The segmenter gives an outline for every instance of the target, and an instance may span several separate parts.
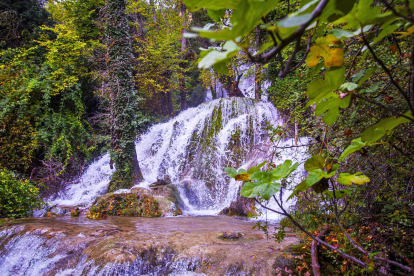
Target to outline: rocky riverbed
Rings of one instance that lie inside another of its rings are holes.
[[[78,217],[63,216],[58,217],[22,219],[3,223],[0,228],[0,275],[7,275],[273,275],[285,268],[281,260],[284,250],[298,242],[297,237],[288,237],[280,244],[266,237],[262,231],[252,229],[254,222],[232,217],[171,217],[157,218],[109,217],[104,220],[90,220],[82,216]]]

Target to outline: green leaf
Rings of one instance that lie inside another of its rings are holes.
[[[230,21],[232,27],[214,31],[207,31],[200,28],[192,28],[192,30],[198,32],[200,36],[211,39],[220,40],[235,40],[248,34],[258,25],[262,17],[266,16],[270,11],[274,9],[279,0],[256,1],[252,0],[240,0],[234,8]],[[192,1],[195,7],[204,6],[209,9],[209,8],[217,10],[227,8],[231,8],[230,5],[222,5],[228,1],[223,1],[224,3],[219,4],[215,0],[210,6],[206,1],[202,1],[203,4],[199,3],[194,3],[197,1]]]
[[[352,96],[351,94],[348,95],[344,97],[345,98],[340,99],[339,107],[343,109],[347,108],[348,107],[349,107]]]
[[[259,170],[268,162],[266,161],[263,162],[258,165],[254,167],[252,167],[246,172],[252,174],[257,171],[261,171]]]
[[[331,108],[328,112],[327,111],[323,117],[323,121],[328,125],[331,126],[336,122],[339,117],[340,113],[339,111],[339,107],[333,107],[335,108]]]
[[[263,44],[260,46],[260,50],[254,55],[258,55],[262,53],[270,47],[274,45],[274,43],[272,42],[268,42]]]
[[[290,160],[285,160],[283,164],[278,166],[274,169],[271,172],[274,179],[277,180],[288,177],[290,174],[292,172],[298,168],[299,164],[297,161],[292,167],[292,161]]]
[[[361,86],[364,82],[370,78],[372,74],[376,71],[376,68],[370,68],[370,70],[369,68],[363,78],[360,79],[358,83],[358,86]]]
[[[216,73],[220,75],[220,74],[229,75],[229,69],[227,65],[227,60],[224,61],[220,62],[219,62],[213,65],[213,67]]]
[[[355,152],[367,146],[368,142],[365,142],[361,141],[361,138],[358,138],[351,141],[351,145],[348,146],[342,153],[338,160],[339,162],[343,161],[346,157]]]
[[[271,196],[272,196],[277,192],[278,192],[281,185],[278,183],[270,183],[260,184],[251,182],[247,182],[242,188],[241,190],[241,194],[243,197],[252,198],[256,197],[260,195],[264,198],[264,199],[269,200]]]
[[[382,81],[377,83],[376,83],[371,87],[370,88],[361,90],[361,92],[365,92],[370,93],[377,91],[380,86],[383,82]]]
[[[212,66],[217,63],[222,62],[230,58],[236,54],[241,49],[237,44],[232,41],[227,41],[223,46],[224,51],[220,52],[218,51],[214,51],[214,50],[210,52],[199,62],[198,67],[206,69],[211,67]]]
[[[247,198],[251,197],[255,197],[259,194],[255,193],[254,192],[254,191],[257,185],[255,184],[257,183],[247,182],[243,185],[243,186],[241,190],[241,194],[242,196]]]
[[[351,32],[346,31],[341,29],[335,29],[330,31],[327,33],[333,35],[337,38],[342,40],[343,39],[351,38],[355,36],[355,34]]]
[[[227,176],[228,176],[232,178],[233,178],[238,174],[236,169],[235,169],[231,167],[226,167],[224,170],[228,173]]]
[[[361,174],[363,173],[359,172],[352,175],[348,173],[342,173],[340,174],[338,179],[336,180],[340,183],[344,185],[349,185],[356,184],[360,185],[370,181],[370,179],[366,176]]]
[[[269,183],[267,184],[260,185],[255,189],[258,189],[260,194],[265,200],[269,200],[276,192],[278,192],[281,185],[276,183]]]
[[[224,17],[226,10],[227,9],[212,10],[214,9],[209,9],[208,8],[207,13],[212,20],[216,22],[220,21],[220,19]]]
[[[294,190],[288,198],[287,200],[289,200],[295,196],[300,192],[304,191],[310,188],[311,187],[307,185],[305,181],[302,181],[301,183],[296,186]]]
[[[239,0],[224,0],[226,1],[220,0],[184,0],[184,2],[187,8],[192,12],[196,11],[202,8],[217,10],[226,9],[232,9],[236,7],[239,2]]]
[[[361,140],[364,142],[374,142],[382,138],[385,134],[390,135],[395,128],[401,124],[410,122],[410,120],[404,117],[400,117],[396,118],[390,117],[391,118],[387,118],[383,119],[379,122],[373,126],[365,130],[362,134]],[[403,115],[405,115],[412,118],[411,112],[407,112]]]
[[[365,75],[366,71],[367,70],[363,69],[361,70],[356,74],[352,75],[352,80],[353,82],[357,82]]]
[[[326,101],[322,101],[317,104],[315,110],[315,116],[320,116],[328,110],[332,108],[336,108],[338,107],[340,102],[340,98],[338,97],[334,97],[332,98],[331,98]]]
[[[321,156],[319,155],[315,155],[317,156],[313,156],[307,160],[305,162],[304,166],[305,170],[309,172],[314,170],[317,169],[323,169],[326,163],[325,159]]]
[[[334,196],[334,192],[332,191],[324,191],[324,194],[329,198],[334,199],[332,198],[341,199],[347,195],[353,194],[352,193],[353,191],[348,189],[344,189],[342,190],[336,190],[335,193],[335,198]]]
[[[289,16],[282,20],[277,22],[277,27],[280,28],[285,28],[296,27],[301,25],[307,22],[312,16],[309,12],[308,14],[298,15],[293,15]]]
[[[355,90],[358,86],[356,83],[348,82],[344,83],[340,88],[340,89],[345,90],[351,91]]]
[[[257,182],[247,182],[242,188],[241,195],[245,197],[255,197],[260,195],[267,200],[275,193],[276,193],[281,186],[280,183],[275,183],[275,181],[288,177],[290,173],[296,169],[300,164],[296,163],[292,166],[292,160],[286,160],[283,164],[278,166],[273,170],[269,172],[265,171],[256,171],[250,176],[252,180]],[[264,165],[264,162],[257,167]]]
[[[386,133],[385,129],[382,127],[378,127],[374,126],[365,130],[362,134],[361,140],[364,142],[374,142],[382,138]]]
[[[331,169],[330,171],[333,172],[333,171],[337,171],[340,167],[340,165],[338,164],[334,164]]]
[[[340,67],[342,68],[332,69],[326,71],[325,76],[325,82],[319,76],[315,80],[308,84],[307,94],[308,94],[309,101],[306,106],[309,106],[316,102],[317,103],[331,95],[331,93],[337,89],[341,86],[345,79],[345,67]]]
[[[320,17],[320,20],[324,22],[332,22],[348,14],[353,8],[356,2],[356,0],[330,0],[327,5],[323,11]]]
[[[374,38],[372,43],[370,44],[373,45],[377,43],[390,34],[396,30],[400,27],[399,24],[392,24],[382,29],[382,30],[377,37]]]

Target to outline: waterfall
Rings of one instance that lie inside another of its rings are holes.
[[[186,205],[184,211],[188,213],[215,214],[235,200],[238,195],[241,183],[227,177],[224,168],[229,166],[237,168],[248,168],[264,160],[269,160],[273,151],[272,143],[268,139],[266,127],[268,123],[275,126],[282,124],[278,112],[271,103],[263,102],[248,98],[220,98],[182,112],[176,117],[165,123],[154,125],[146,134],[142,135],[136,144],[137,156],[145,180],[137,186],[146,187],[151,183],[168,176],[177,187]],[[90,205],[96,197],[105,193],[113,170],[109,166],[109,154],[105,154],[102,158],[90,165],[77,184],[70,185],[53,200],[52,204],[61,206]],[[299,158],[304,156],[303,148],[291,148],[274,156],[274,163],[280,163],[286,159]],[[293,141],[289,139],[280,142],[284,145],[292,145]],[[301,138],[300,143],[306,143],[307,139]]]

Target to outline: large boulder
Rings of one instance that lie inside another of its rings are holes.
[[[239,196],[236,201],[232,202],[229,207],[224,208],[219,214],[219,215],[238,216],[246,217],[250,214],[255,215],[256,217],[257,213],[255,210],[255,202],[253,198],[247,198],[240,196]]]
[[[163,184],[149,189],[138,187],[131,189],[131,192],[125,193],[110,193],[96,199],[93,205],[90,207],[88,217],[94,219],[101,219],[107,216],[126,216],[149,217],[172,216],[181,215],[182,213],[180,206],[184,205],[175,186],[171,184]]]

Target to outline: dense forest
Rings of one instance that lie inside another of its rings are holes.
[[[286,237],[285,227],[295,229],[304,241],[302,250],[311,257],[296,262],[297,275],[411,275],[414,269],[414,0],[269,0],[265,1],[247,0],[60,0],[0,0],[0,218],[18,218],[30,216],[34,209],[45,206],[45,199],[78,178],[94,160],[109,151],[111,168],[116,168],[108,187],[108,192],[131,187],[143,180],[135,144],[138,138],[153,125],[170,120],[183,111],[211,100],[226,97],[251,97],[257,102],[271,102],[279,112],[284,124],[279,126],[268,125],[266,129],[272,143],[292,138],[297,148],[300,137],[308,137],[308,157],[303,166],[307,173],[299,183],[288,177],[302,164],[287,160],[277,166],[271,159],[246,169],[223,167],[231,178],[243,182],[241,196],[251,199],[256,205],[284,216],[271,242],[280,241]],[[253,91],[245,92],[239,87],[244,78],[253,78]],[[283,191],[290,191],[289,200],[297,200],[291,209],[282,199]],[[273,231],[265,221],[256,225],[267,234]],[[271,201],[278,205],[277,211],[266,204]],[[282,154],[284,147],[279,146],[275,155]]]

